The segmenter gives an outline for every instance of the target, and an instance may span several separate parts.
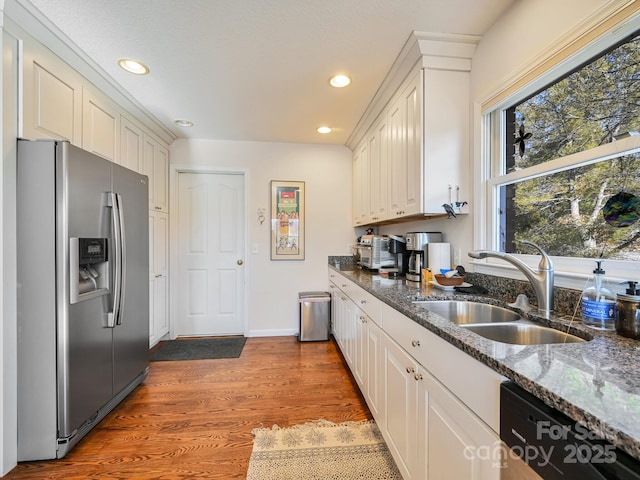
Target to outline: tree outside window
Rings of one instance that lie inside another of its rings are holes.
[[[599,257],[620,260],[640,261],[640,222],[636,221],[640,215],[640,79],[640,34],[633,37],[577,69],[557,82],[503,111],[505,129],[502,173],[494,180],[499,206],[500,246],[503,251],[520,254],[517,241],[528,240],[537,243],[552,255],[568,257]]]

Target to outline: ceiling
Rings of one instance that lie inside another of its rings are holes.
[[[20,0],[25,6],[30,4],[52,22],[77,50],[89,57],[124,91],[130,95],[178,137],[259,141],[345,144],[412,31],[482,35],[515,0],[109,0]],[[136,76],[120,70],[115,61],[123,57],[134,58],[150,66],[150,75]],[[347,73],[354,81],[348,88],[336,89],[328,85],[328,77],[339,72]],[[192,128],[181,128],[172,123],[179,118],[194,121]],[[322,135],[315,131],[322,124],[334,128],[330,134]]]

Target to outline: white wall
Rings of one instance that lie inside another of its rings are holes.
[[[581,33],[588,24],[614,8],[630,2],[626,0],[519,0],[485,33],[479,43],[472,61],[471,84],[471,101],[481,102],[510,81],[518,78],[550,53],[562,47]]]
[[[327,145],[180,139],[171,145],[171,166],[196,166],[246,169],[248,181],[247,213],[246,293],[248,297],[248,312],[249,328],[246,334],[250,336],[291,335],[297,333],[298,317],[297,293],[302,291],[327,289],[327,256],[332,255],[349,255],[354,236],[351,226],[351,150],[344,146]],[[305,261],[270,261],[270,184],[270,180],[305,181],[306,198]],[[267,220],[261,225],[258,221],[257,208],[265,208]],[[171,229],[180,228],[175,223],[176,215],[171,211]],[[259,254],[251,254],[252,244],[258,244]]]

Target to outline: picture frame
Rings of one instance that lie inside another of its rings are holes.
[[[305,181],[281,181],[271,180],[271,260],[305,260]]]

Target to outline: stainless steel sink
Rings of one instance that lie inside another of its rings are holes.
[[[413,303],[420,307],[430,311],[460,326],[485,338],[499,342],[511,344],[525,345],[568,343],[574,343],[587,341],[579,337],[534,323],[521,317],[517,312],[499,306],[469,301],[463,301],[448,300],[444,301],[417,301]]]
[[[461,325],[466,329],[488,339],[504,343],[520,345],[555,344],[562,343],[575,343],[587,341],[579,337],[547,327],[531,323],[527,321],[497,324],[473,324]]]
[[[430,311],[459,325],[472,324],[499,323],[516,321],[522,318],[518,313],[508,309],[493,305],[475,302],[465,301],[455,301],[423,301],[413,302],[417,305]]]

